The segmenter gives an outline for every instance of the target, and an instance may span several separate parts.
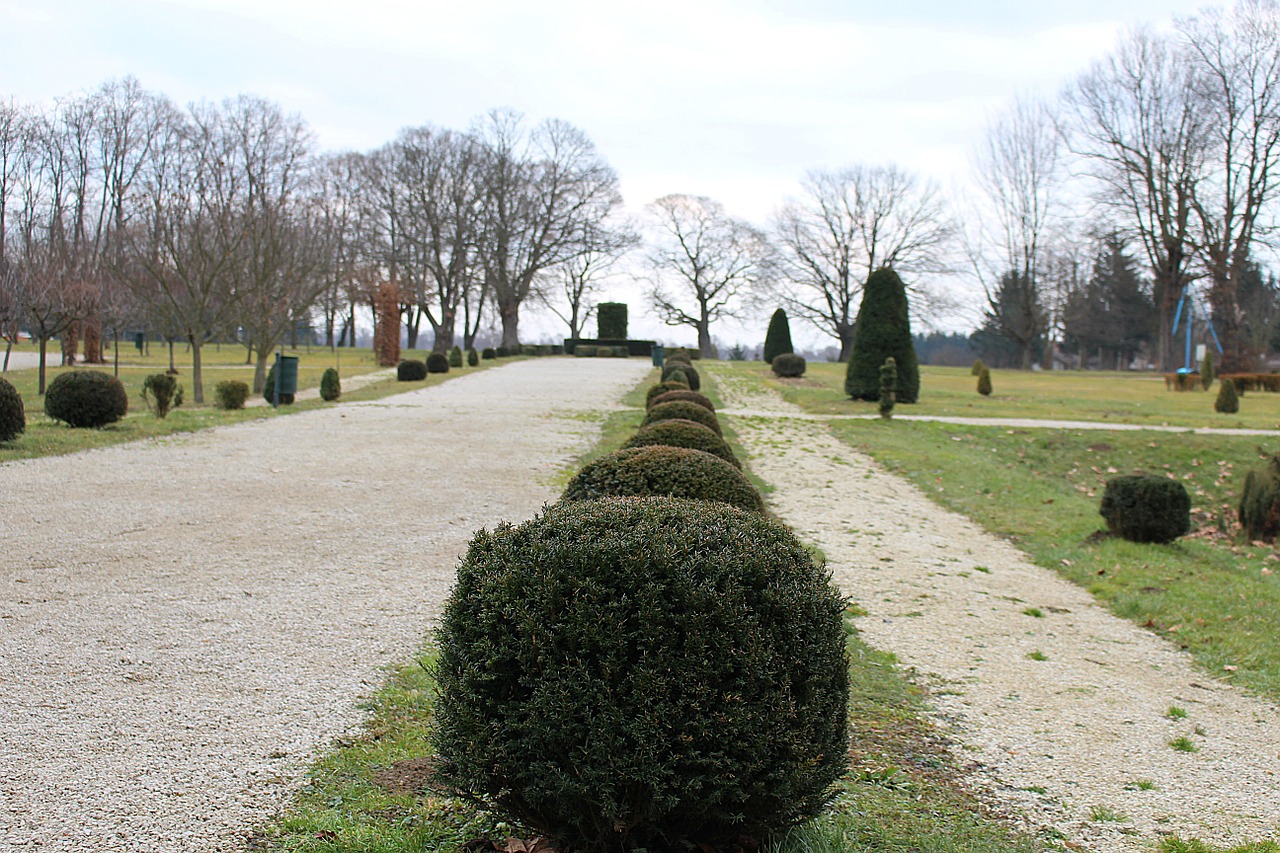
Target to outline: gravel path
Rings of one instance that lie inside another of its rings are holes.
[[[939,508],[910,484],[887,473],[774,395],[717,373],[727,417],[749,451],[752,470],[777,489],[769,497],[770,506],[825,552],[837,583],[868,612],[857,624],[867,642],[892,653],[930,682],[937,720],[957,742],[960,761],[975,762],[975,783],[998,801],[1016,807],[1032,826],[1055,828],[1080,848],[1101,851],[1150,850],[1155,837],[1171,833],[1221,844],[1280,838],[1280,708],[1250,697],[1194,668],[1189,657],[1161,639],[1105,612],[1089,595],[960,516]],[[1173,750],[1169,741],[1188,736],[1200,750],[1192,754]],[[1186,709],[1188,717],[1176,721],[1165,716],[1170,705]],[[1044,619],[1024,614],[1027,607],[1039,608]],[[1039,650],[1047,660],[1027,658]]]
[[[449,589],[456,561],[476,528],[529,517],[556,494],[551,482],[564,462],[597,438],[599,412],[642,378],[650,365],[643,361],[546,359],[513,363],[404,395],[141,444],[0,465],[4,510],[0,533],[5,555],[0,571],[0,849],[51,851],[221,851],[241,849],[244,834],[281,804],[316,750],[360,721],[356,701],[381,683],[381,667],[410,660]]]

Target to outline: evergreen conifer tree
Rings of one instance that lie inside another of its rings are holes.
[[[762,356],[765,362],[771,364],[776,355],[794,352],[789,329],[789,322],[784,309],[778,308],[772,316],[767,331]]]
[[[1230,379],[1224,379],[1219,382],[1219,392],[1215,402],[1215,409],[1218,413],[1229,414],[1236,414],[1239,410],[1239,402],[1235,382]]]
[[[1201,364],[1200,372],[1202,388],[1207,391],[1211,386],[1215,378],[1215,371],[1212,352],[1207,350]]]
[[[880,368],[888,357],[895,360],[897,371],[896,402],[916,403],[919,392],[919,371],[910,328],[908,304],[904,286],[896,272],[886,267],[873,272],[867,280],[855,325],[856,329],[852,353],[846,374],[845,391],[851,398],[872,401],[880,399]]]

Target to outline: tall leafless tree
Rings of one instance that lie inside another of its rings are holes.
[[[583,337],[583,328],[595,313],[595,297],[599,293],[605,279],[640,241],[639,234],[630,222],[615,223],[587,223],[580,238],[583,249],[581,253],[556,267],[549,274],[551,281],[539,294],[541,302],[568,326],[570,339]]]
[[[772,232],[781,254],[782,276],[795,286],[787,301],[790,311],[840,341],[840,359],[846,361],[851,351],[856,317],[863,285],[872,271],[887,265],[902,273],[945,272],[949,267],[949,245],[955,234],[955,226],[937,187],[896,166],[855,165],[835,172],[811,172],[801,181],[802,196],[785,204],[774,218]]]
[[[651,226],[647,261],[653,277],[649,302],[666,325],[690,327],[696,332],[699,350],[704,358],[716,357],[710,333],[711,323],[724,318],[738,316],[747,303],[770,281],[774,262],[773,251],[766,234],[746,221],[729,215],[720,203],[706,197],[675,194],[661,197],[648,206]]]

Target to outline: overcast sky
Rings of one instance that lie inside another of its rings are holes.
[[[702,194],[720,200],[731,212],[762,224],[808,169],[891,161],[951,186],[961,180],[988,116],[1020,92],[1050,95],[1110,49],[1121,30],[1136,23],[1166,24],[1207,4],[1188,0],[968,0],[875,0],[648,0],[642,2],[431,0],[0,0],[0,96],[41,103],[129,74],[180,103],[251,93],[275,100],[308,120],[323,148],[369,149],[389,140],[401,127],[425,124],[462,128],[493,107],[514,107],[532,118],[559,117],[584,130],[618,172],[628,206],[636,210],[666,193]],[[638,297],[627,297],[635,327],[642,309]]]

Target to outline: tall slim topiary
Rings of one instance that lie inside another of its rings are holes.
[[[1230,378],[1219,382],[1219,391],[1214,406],[1215,410],[1219,413],[1228,414],[1236,414],[1239,410],[1239,401],[1235,382]]]
[[[626,340],[628,335],[628,309],[625,303],[608,302],[599,304],[597,308],[597,316],[598,338],[602,340]]]
[[[984,364],[978,374],[977,391],[981,396],[990,396],[993,389],[989,370]]]
[[[879,370],[880,383],[879,410],[880,416],[885,419],[891,418],[896,401],[896,391],[898,380],[896,362],[893,357],[888,357]]]
[[[1205,356],[1201,363],[1200,372],[1200,379],[1203,389],[1208,390],[1211,386],[1215,377],[1215,370],[1214,363],[1211,351],[1206,350]]]
[[[771,317],[768,327],[762,355],[765,362],[771,364],[776,355],[794,353],[789,327],[789,322],[784,309],[778,308]]]
[[[896,402],[916,403],[919,392],[919,371],[910,329],[908,302],[902,280],[891,268],[885,267],[873,272],[867,280],[855,325],[856,329],[852,355],[847,369],[845,391],[853,399],[876,401],[880,395],[879,369],[887,358],[894,357],[897,369]]]
[[[1252,541],[1274,542],[1280,531],[1280,457],[1273,456],[1264,468],[1250,470],[1247,474],[1237,511],[1239,521],[1247,537]]]

